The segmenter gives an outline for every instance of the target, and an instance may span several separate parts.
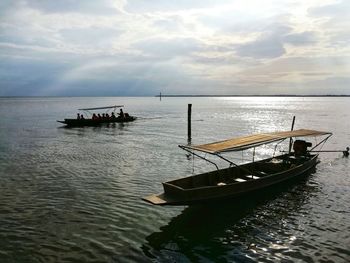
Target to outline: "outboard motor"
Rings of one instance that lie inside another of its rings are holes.
[[[296,140],[293,145],[294,154],[296,157],[301,156],[305,156],[309,153],[307,153],[307,148],[312,146],[312,144],[311,142],[307,142],[303,140]]]

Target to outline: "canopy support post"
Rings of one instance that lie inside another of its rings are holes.
[[[216,163],[213,162],[209,160],[204,157],[201,156],[197,154],[192,151],[191,151],[180,145],[179,146],[180,148],[188,152],[193,155],[198,157],[199,158],[204,160],[214,165],[215,165],[215,166],[217,169],[218,171],[219,169]]]
[[[188,144],[192,143],[191,142],[191,122],[192,108],[192,104],[188,104]]]
[[[332,135],[331,133],[329,136],[328,136],[313,147],[308,151],[310,152],[312,151],[319,146],[321,144],[326,142]]]
[[[292,137],[290,138],[289,147],[288,154],[290,155],[292,147],[293,141]],[[293,116],[292,124],[291,129],[291,131],[293,131],[295,122],[295,116]]]

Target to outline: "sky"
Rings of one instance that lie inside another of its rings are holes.
[[[0,0],[0,96],[152,96],[160,93],[165,94],[263,95],[292,94],[305,95],[350,94],[350,0],[344,0],[182,0],[172,1],[156,0]]]

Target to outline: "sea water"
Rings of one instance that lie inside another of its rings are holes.
[[[187,104],[192,103],[192,144],[203,143],[254,133],[291,129],[292,116],[296,116],[295,129],[304,128],[334,132],[323,150],[341,150],[350,145],[350,98],[310,97],[241,97],[209,98],[134,98],[117,97],[79,98],[41,98],[0,98],[0,262],[257,262],[350,262],[350,158],[342,158],[342,153],[325,153],[320,155],[320,161],[315,172],[307,179],[257,199],[246,198],[209,205],[190,207],[165,207],[153,206],[141,200],[143,196],[163,192],[161,182],[216,169],[211,165],[187,155],[177,145],[187,143]],[[75,117],[78,108],[106,106],[125,105],[124,111],[139,118],[135,122],[102,126],[66,129],[56,121]],[[262,147],[256,149],[256,156],[264,157],[271,153],[271,149]],[[234,156],[239,163],[249,157],[248,152],[240,156]]]

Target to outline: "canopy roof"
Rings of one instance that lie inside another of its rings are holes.
[[[77,109],[80,110],[94,110],[105,109],[116,108],[121,107],[125,107],[122,105],[117,105],[113,106],[109,106],[101,107],[89,108]]]
[[[270,143],[282,140],[293,137],[321,136],[324,135],[332,135],[332,133],[312,130],[302,129],[298,129],[300,130],[275,132],[258,134],[241,137],[216,142],[207,144],[182,146],[180,147],[187,149],[200,151],[213,154],[217,153],[233,151],[239,151],[255,147],[261,145]]]

